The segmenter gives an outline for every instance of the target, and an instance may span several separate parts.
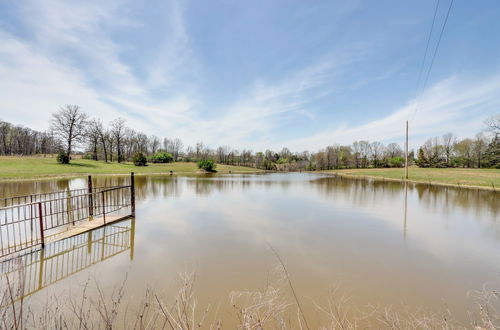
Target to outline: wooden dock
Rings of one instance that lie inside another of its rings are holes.
[[[126,219],[131,217],[131,215],[127,215],[123,216],[111,216],[101,217],[81,222],[77,225],[73,226],[69,225],[68,229],[63,231],[52,234],[45,237],[45,244],[68,238],[102,227],[106,225]]]
[[[0,224],[0,258],[7,256],[20,251],[38,246],[44,247],[46,243],[64,239],[98,228],[129,217],[135,217],[135,192],[134,173],[131,173],[129,185],[101,187],[94,187],[91,176],[88,177],[88,187],[83,189],[67,190],[48,193],[0,198]]]
[[[22,299],[37,293],[49,286],[116,256],[121,255],[128,251],[130,260],[134,259],[135,218],[130,218],[119,221],[114,217],[106,218],[106,226],[101,219],[101,227],[97,229],[98,221],[93,222],[91,230],[62,239],[60,235],[56,241],[48,241],[44,248],[38,248],[18,254],[14,254],[0,260],[0,288],[6,288],[10,285],[14,293],[13,300],[0,301],[0,310],[5,307],[17,302]],[[25,275],[22,282],[17,281],[20,271]],[[76,231],[67,231],[72,233]]]

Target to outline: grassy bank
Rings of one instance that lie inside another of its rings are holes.
[[[475,169],[453,168],[425,168],[411,167],[409,170],[409,180],[416,182],[452,185],[473,187],[492,188],[500,189],[500,169]],[[402,180],[404,177],[404,169],[400,168],[386,168],[382,169],[348,169],[320,171],[320,173],[333,173],[354,176],[363,176],[375,178],[380,178],[396,180]]]
[[[96,161],[80,159],[73,160],[70,164],[66,165],[58,164],[54,158],[50,157],[18,157],[2,156],[0,159],[0,180],[15,179],[26,179],[50,177],[61,176],[78,176],[90,174],[126,174],[133,172],[140,174],[159,174],[168,173],[172,171],[176,174],[196,174],[205,172],[198,169],[196,163],[180,162],[165,164],[151,164],[143,167],[139,166],[135,166],[131,163],[107,163],[100,161]],[[218,173],[243,173],[258,172],[261,170],[247,167],[216,164]]]

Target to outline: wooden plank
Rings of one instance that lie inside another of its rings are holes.
[[[65,231],[61,232],[45,237],[45,242],[47,243],[56,241],[64,239],[81,234],[106,225],[131,217],[130,215],[120,216],[111,216],[107,215],[105,221],[103,217],[95,218],[89,221],[82,221],[73,227],[72,227]]]

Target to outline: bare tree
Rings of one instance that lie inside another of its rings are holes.
[[[103,156],[103,157],[106,163],[108,160],[108,156],[109,146],[108,141],[109,139],[108,134],[104,128],[102,123],[100,119],[96,119],[98,120],[93,120],[91,123],[92,128],[91,128],[97,135],[102,148]]]
[[[154,135],[151,135],[149,139],[149,142],[152,155],[153,154],[157,152],[160,147],[160,141],[158,137]]]
[[[89,124],[87,128],[87,134],[89,142],[89,146],[92,152],[92,159],[94,160],[98,160],[98,146],[100,142],[99,120],[94,119],[89,122]]]
[[[179,158],[179,155],[182,151],[183,147],[183,143],[179,138],[175,138],[172,143],[173,147],[172,154],[175,161]]]
[[[201,142],[197,142],[195,146],[196,160],[200,160],[200,158],[203,152],[204,146],[203,142],[199,141]]]
[[[137,134],[136,131],[130,128],[126,128],[125,137],[126,145],[125,156],[128,160],[129,159],[131,158],[134,152],[134,148],[136,147]]]
[[[442,136],[443,150],[444,150],[446,166],[449,167],[450,165],[450,160],[453,149],[453,147],[456,142],[456,138],[454,134],[450,133],[447,133]]]
[[[359,141],[357,142],[360,154],[361,160],[361,166],[362,168],[366,168],[369,164],[368,159],[369,153],[370,155],[370,143],[367,141],[362,140],[364,141]]]
[[[227,164],[228,163],[227,158],[229,151],[229,147],[225,146],[219,146],[216,151],[217,159],[218,162],[223,164]]]
[[[360,143],[357,141],[356,140],[353,144],[353,148],[354,163],[356,168],[359,168],[360,166],[361,150]]]
[[[57,112],[52,114],[51,129],[63,142],[69,159],[73,148],[75,144],[83,142],[85,138],[86,128],[88,115],[82,111],[78,105],[66,105]]]
[[[136,146],[135,151],[147,154],[148,152],[148,138],[146,134],[142,133],[138,133],[136,136]]]
[[[125,124],[125,120],[122,118],[118,118],[111,122],[111,133],[113,137],[115,144],[116,144],[117,158],[118,163],[119,163],[124,160],[123,153],[123,144],[124,142],[126,129]]]
[[[483,133],[478,133],[475,138],[473,142],[472,149],[477,162],[477,167],[480,168],[481,166],[481,161],[484,153],[485,153],[488,143],[486,138]]]
[[[370,149],[373,163],[374,167],[377,167],[378,165],[379,159],[381,154],[382,154],[384,148],[383,143],[375,141],[377,142],[372,142],[370,145]]]
[[[398,157],[402,157],[403,153],[403,152],[399,144],[395,143],[391,143],[387,145],[386,149],[387,155],[391,158]]]
[[[166,152],[173,154],[173,142],[172,140],[168,138],[164,138],[163,141],[163,150]]]
[[[496,135],[500,134],[500,113],[490,117],[485,120],[485,124],[487,125],[487,130],[491,132],[494,136],[498,136]]]

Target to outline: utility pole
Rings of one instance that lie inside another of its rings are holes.
[[[406,122],[406,134],[405,151],[405,180],[408,180],[408,154],[409,150],[408,143],[408,119]]]

